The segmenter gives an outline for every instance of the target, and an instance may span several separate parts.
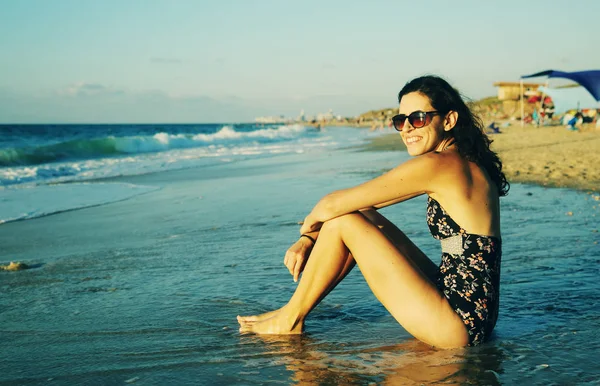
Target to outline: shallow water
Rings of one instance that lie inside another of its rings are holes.
[[[413,340],[374,298],[357,268],[315,310],[307,322],[307,333],[300,337],[262,337],[238,334],[235,315],[263,312],[283,305],[296,286],[282,264],[283,254],[299,231],[297,223],[324,193],[364,181],[396,165],[408,156],[404,153],[368,153],[337,150],[282,156],[198,169],[189,169],[112,180],[161,189],[123,201],[0,226],[0,263],[22,260],[35,268],[19,272],[0,272],[0,319],[2,323],[0,361],[0,382],[38,384],[253,384],[257,383],[380,384],[599,384],[597,331],[600,326],[598,279],[600,268],[599,224],[600,202],[587,193],[514,184],[508,197],[502,199],[503,251],[500,316],[493,339],[481,347],[446,351],[433,350]],[[425,219],[425,197],[420,197],[384,210],[437,263],[440,245],[429,235]]]

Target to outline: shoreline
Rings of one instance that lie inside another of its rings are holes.
[[[502,129],[502,133],[489,135],[492,142],[491,149],[497,153],[503,164],[503,171],[510,183],[517,183],[534,184],[548,187],[569,188],[578,190],[600,192],[600,131],[591,124],[586,124],[578,131],[569,131],[563,126],[547,126],[537,127],[527,124],[522,128],[518,122],[510,126]],[[373,139],[361,149],[364,151],[402,151],[406,149],[397,133],[389,133]]]

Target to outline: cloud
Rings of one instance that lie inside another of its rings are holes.
[[[94,83],[80,82],[61,89],[51,94],[34,96],[0,88],[0,123],[173,123],[239,122],[252,121],[256,115],[264,115],[263,111],[257,114],[252,107],[246,105],[244,100],[233,98],[214,98],[204,95],[182,96],[174,96],[160,90],[125,91]]]
[[[91,82],[80,82],[68,86],[50,95],[39,96],[27,95],[0,88],[0,123],[210,123],[252,122],[258,116],[274,115],[297,116],[302,108],[309,116],[332,108],[334,113],[346,116],[352,116],[365,111],[387,105],[384,101],[366,96],[338,95],[318,95],[298,97],[255,99],[249,99],[233,95],[226,95],[218,98],[204,95],[173,95],[161,90],[125,90]]]
[[[84,97],[105,96],[109,96],[124,95],[126,91],[118,89],[102,85],[103,84],[93,83],[79,82],[56,91],[56,94],[60,96],[73,97]]]
[[[175,58],[174,58],[155,57],[151,58],[150,57],[150,62],[156,64],[166,64],[170,65],[175,64],[182,64],[183,62],[182,60]]]

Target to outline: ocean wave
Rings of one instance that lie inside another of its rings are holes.
[[[237,131],[231,126],[223,126],[218,132],[205,134],[172,134],[165,132],[160,132],[153,135],[121,137],[110,136],[101,138],[71,140],[57,143],[30,147],[0,149],[0,167],[21,166],[29,166],[68,160],[78,160],[132,154],[161,152],[170,150],[211,146],[217,145],[226,147],[239,145],[245,143],[265,143],[283,141],[299,138],[309,131],[303,125],[283,125],[275,127],[268,127],[252,131]]]
[[[61,143],[38,146],[38,152],[51,160],[44,163],[25,162],[24,158],[0,161],[0,189],[28,185],[51,184],[88,181],[121,176],[128,176],[182,169],[211,167],[225,163],[238,162],[250,159],[265,158],[294,153],[317,152],[363,141],[369,136],[369,132],[350,128],[341,128],[318,132],[300,125],[258,127],[254,125],[225,126],[221,124],[210,127],[206,134],[173,132],[166,127],[148,135],[136,134],[111,137],[104,128],[105,137],[94,140],[80,140],[85,146],[75,147],[75,140],[65,141],[61,144],[70,152],[61,159],[58,155],[52,158],[52,151],[43,152],[51,147],[60,148]],[[35,138],[25,135],[22,143],[35,143]],[[0,149],[0,154],[8,155],[8,149]],[[93,141],[105,141],[101,146]],[[131,127],[124,127],[130,132]]]
[[[185,149],[176,149],[166,152],[144,153],[132,154],[128,156],[108,157],[80,160],[69,160],[37,165],[13,166],[0,168],[0,188],[24,184],[38,183],[59,183],[90,180],[109,177],[137,175],[160,171],[173,170],[194,167],[208,167],[237,160],[297,152],[301,152],[306,149],[327,147],[331,142],[310,141],[301,145],[294,141],[267,144],[255,144],[247,143],[243,145],[225,147],[212,145]]]

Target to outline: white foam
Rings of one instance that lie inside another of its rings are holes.
[[[15,221],[40,217],[67,211],[106,204],[127,199],[137,195],[157,190],[157,187],[143,186],[124,183],[73,183],[58,185],[45,185],[28,187],[0,189],[0,224]]]
[[[120,152],[130,153],[126,156],[116,156],[48,163],[35,166],[17,166],[0,168],[0,188],[28,184],[42,184],[72,182],[80,182],[106,177],[134,175],[192,167],[201,167],[220,163],[219,158],[225,157],[230,162],[235,159],[290,153],[299,153],[351,144],[364,139],[366,135],[364,130],[338,128],[316,135],[301,135],[309,133],[303,125],[288,125],[261,129],[249,132],[239,132],[226,125],[214,134],[199,134],[192,137],[184,134],[157,133],[153,136],[120,138],[113,139]],[[290,138],[282,140],[288,134]],[[203,146],[198,146],[199,142],[203,142]]]
[[[111,137],[114,141],[116,150],[123,153],[142,153],[157,152],[175,149],[182,149],[199,147],[208,144],[218,143],[224,145],[234,145],[249,139],[254,140],[265,140],[269,141],[280,140],[287,140],[299,137],[306,132],[306,128],[300,125],[279,126],[246,132],[242,131],[237,131],[230,126],[223,126],[218,132],[210,134],[199,134],[191,136],[184,134],[171,134],[162,132],[151,136],[138,136],[117,138]]]

